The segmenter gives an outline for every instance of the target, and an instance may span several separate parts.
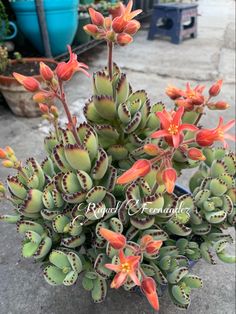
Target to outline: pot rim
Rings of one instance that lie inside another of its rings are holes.
[[[46,62],[56,64],[58,64],[58,62],[51,58],[37,57],[34,57],[30,58],[23,58],[21,59],[22,61],[28,63],[35,62]],[[16,83],[20,85],[17,81],[13,76],[8,76],[0,74],[0,84],[5,85],[12,83]],[[39,74],[37,75],[33,75],[34,78],[40,81],[42,81],[42,79],[40,75]],[[11,65],[12,64],[15,64],[21,61],[17,60],[10,60]],[[5,83],[9,83],[7,84]]]

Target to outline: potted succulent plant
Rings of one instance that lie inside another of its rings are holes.
[[[126,7],[121,6],[119,16],[105,18],[97,11],[90,9],[92,23],[84,29],[95,38],[107,40],[108,60],[107,67],[93,74],[93,94],[83,109],[88,122],[77,125],[77,118],[70,113],[62,84],[70,79],[76,71],[86,72],[86,66],[77,61],[77,56],[70,51],[70,61],[59,63],[55,71],[44,65],[41,74],[47,85],[46,89],[39,85],[34,97],[39,100],[39,106],[45,118],[52,123],[53,128],[45,139],[44,144],[47,156],[41,164],[31,157],[24,164],[17,159],[13,150],[9,147],[0,150],[3,166],[16,169],[16,174],[7,178],[8,191],[0,184],[1,197],[12,203],[15,214],[0,216],[0,220],[17,225],[17,231],[24,237],[22,255],[43,264],[45,280],[52,285],[72,285],[81,280],[84,288],[90,292],[95,303],[105,300],[108,282],[112,288],[122,287],[128,291],[138,285],[155,310],[159,309],[157,289],[167,285],[170,298],[180,309],[187,309],[190,303],[190,293],[193,289],[202,287],[202,279],[190,272],[189,263],[203,258],[210,264],[215,264],[215,255],[221,260],[228,263],[235,262],[235,258],[226,252],[226,246],[234,241],[226,230],[235,224],[235,155],[225,148],[214,148],[213,144],[218,141],[227,145],[226,141],[235,138],[227,132],[236,121],[223,124],[222,118],[215,129],[199,128],[199,122],[203,113],[208,110],[227,109],[228,103],[213,100],[220,92],[222,80],[212,85],[207,96],[203,95],[203,85],[192,89],[188,84],[185,91],[172,86],[167,89],[167,95],[174,101],[173,111],[167,111],[162,102],[151,105],[145,90],[133,91],[126,76],[112,60],[113,44],[126,45],[131,42],[140,25],[133,19],[140,11],[131,12],[132,0]],[[174,185],[183,168],[197,167],[196,173],[189,179],[191,193],[185,193]],[[59,125],[57,109],[53,103],[54,99],[60,99],[69,121],[65,126]],[[17,73],[16,78],[27,88],[36,84],[34,79],[25,81]],[[43,105],[38,94],[45,94]]]
[[[19,116],[30,117],[35,117],[40,115],[40,111],[38,107],[32,98],[32,94],[37,88],[37,81],[43,82],[39,74],[40,62],[45,62],[46,64],[50,64],[54,69],[57,63],[53,59],[37,58],[22,58],[18,53],[14,53],[17,58],[11,60],[8,56],[8,52],[6,47],[0,46],[0,91],[2,94],[13,113]],[[26,75],[34,76],[35,80],[35,87],[29,87],[26,91],[18,81],[13,77],[12,73],[16,70],[17,72],[18,70]]]

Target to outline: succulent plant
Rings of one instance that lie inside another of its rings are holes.
[[[98,11],[90,10],[92,23],[85,28],[97,38],[104,38],[108,44],[108,67],[93,75],[93,96],[86,104],[84,110],[87,122],[77,125],[77,118],[70,114],[62,82],[69,81],[77,70],[86,73],[87,66],[77,61],[77,57],[69,47],[70,61],[59,63],[53,72],[46,64],[40,63],[40,73],[45,83],[46,88],[33,78],[14,73],[14,77],[29,91],[34,93],[33,99],[38,103],[44,118],[54,127],[44,139],[45,158],[40,164],[32,157],[24,163],[18,160],[11,148],[0,149],[0,158],[4,167],[16,169],[16,174],[7,178],[7,189],[0,181],[0,198],[12,202],[14,213],[0,216],[1,221],[16,224],[18,233],[23,234],[22,255],[42,263],[44,279],[50,284],[70,286],[81,280],[84,289],[90,292],[95,304],[105,300],[109,281],[112,289],[122,287],[127,291],[134,290],[137,285],[154,309],[159,310],[158,294],[167,286],[171,300],[180,308],[187,309],[190,303],[191,289],[202,287],[202,279],[190,273],[191,263],[202,258],[212,264],[216,263],[214,253],[222,262],[235,263],[235,257],[226,251],[226,247],[234,241],[225,231],[236,224],[235,194],[235,155],[224,148],[211,148],[217,140],[227,146],[226,139],[233,139],[232,135],[226,133],[234,124],[233,120],[224,125],[221,117],[216,129],[199,129],[198,124],[206,107],[210,110],[224,110],[229,105],[222,101],[214,103],[211,98],[218,95],[222,86],[221,80],[211,86],[208,97],[203,96],[204,85],[192,89],[188,83],[185,91],[172,86],[167,88],[166,93],[175,103],[175,110],[167,111],[163,103],[151,104],[144,90],[133,92],[125,74],[112,61],[113,44],[127,45],[140,26],[133,18],[139,11],[131,12],[132,0],[127,6],[121,5],[112,14],[117,16],[104,18]],[[199,167],[189,182],[191,192],[183,193],[175,184],[183,169]],[[68,119],[65,127],[60,124],[55,99],[61,101]]]

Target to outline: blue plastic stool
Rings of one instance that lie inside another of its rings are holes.
[[[183,4],[168,3],[164,4],[158,4],[154,5],[151,23],[149,32],[148,37],[149,40],[153,40],[156,35],[166,36],[171,37],[171,42],[175,44],[181,43],[183,39],[189,36],[193,38],[197,37],[197,23],[198,9],[198,5],[194,3],[192,4]],[[186,23],[190,21],[187,25]]]

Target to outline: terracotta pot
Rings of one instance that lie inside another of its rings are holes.
[[[29,117],[36,117],[41,115],[37,105],[32,99],[33,94],[25,90],[12,76],[8,76],[0,75],[0,90],[7,103],[14,114],[18,116]],[[29,63],[32,62],[39,62],[41,61],[49,63],[57,64],[57,62],[52,59],[40,58],[23,58],[23,62]],[[43,81],[40,76],[36,74],[35,78],[41,82]],[[20,61],[15,60],[12,60],[12,65]]]

